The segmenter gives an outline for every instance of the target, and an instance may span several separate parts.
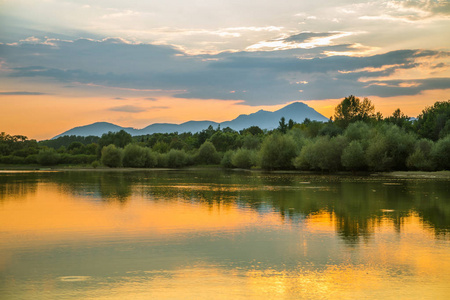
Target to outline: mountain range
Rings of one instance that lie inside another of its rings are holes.
[[[215,128],[220,125],[223,128],[229,127],[234,130],[241,130],[253,126],[257,126],[263,129],[271,130],[278,127],[281,117],[285,118],[286,122],[290,119],[298,123],[302,123],[307,118],[311,120],[326,122],[328,119],[318,112],[304,103],[300,102],[295,102],[273,112],[262,110],[248,115],[243,114],[232,120],[219,123],[211,121],[189,121],[181,124],[159,123],[152,124],[142,129],[137,129],[129,127],[123,127],[107,122],[98,122],[83,126],[75,127],[56,136],[52,139],[67,135],[88,136],[100,136],[105,133],[112,132],[116,132],[123,130],[134,136],[139,135],[144,135],[156,133],[189,132],[195,133],[207,129],[210,125]]]

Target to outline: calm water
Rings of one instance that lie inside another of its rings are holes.
[[[448,299],[450,292],[450,180],[400,179],[376,177],[307,176],[295,174],[270,174],[245,172],[195,171],[89,172],[70,171],[62,172],[0,173],[0,299],[302,299],[353,298],[398,299]]]

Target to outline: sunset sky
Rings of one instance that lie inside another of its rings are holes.
[[[375,1],[321,0],[311,1],[287,0],[283,1],[251,0],[172,0],[160,1],[127,0],[0,0],[0,130],[10,134],[21,134],[36,139],[47,139],[76,126],[105,121],[122,126],[141,128],[156,122],[181,123],[190,120],[226,121],[262,109],[273,111],[295,101],[303,101],[327,117],[333,115],[335,105],[348,95],[367,97],[374,102],[377,110],[388,116],[398,107],[409,116],[417,116],[425,107],[450,98],[450,1]]]

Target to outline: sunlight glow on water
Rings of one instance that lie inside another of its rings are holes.
[[[450,200],[449,181],[397,180],[280,174],[187,171],[117,172],[73,172],[0,174],[0,299],[293,299],[330,298],[445,299],[450,293]]]

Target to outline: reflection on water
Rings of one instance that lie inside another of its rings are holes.
[[[0,173],[0,293],[2,299],[162,299],[335,298],[417,298],[444,299],[450,292],[450,238],[450,192],[448,179],[399,179],[376,177],[308,176],[296,174],[270,174],[257,172],[177,171],[54,172]]]

